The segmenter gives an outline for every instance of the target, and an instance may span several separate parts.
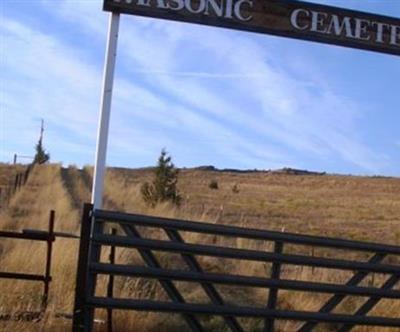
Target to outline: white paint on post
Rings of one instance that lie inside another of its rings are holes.
[[[108,138],[109,124],[111,108],[114,76],[117,48],[120,15],[117,13],[110,13],[108,36],[106,51],[105,64],[103,78],[99,123],[94,171],[91,203],[92,203],[95,209],[102,208],[102,199],[106,166],[106,157]]]

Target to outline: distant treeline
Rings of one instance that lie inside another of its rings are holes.
[[[326,172],[320,172],[304,170],[291,168],[285,168],[274,170],[263,170],[253,169],[243,170],[226,168],[222,169],[219,169],[211,165],[206,165],[208,166],[202,166],[196,167],[193,169],[208,171],[222,172],[241,173],[276,173],[280,174],[301,175],[315,175],[319,176],[326,175]]]

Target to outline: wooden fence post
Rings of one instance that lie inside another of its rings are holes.
[[[19,176],[19,190],[21,188],[24,183],[23,182],[23,177],[24,173],[20,173]]]
[[[269,294],[268,298],[267,309],[272,310],[276,308],[278,292],[278,288],[272,288],[272,286],[269,290]],[[274,262],[272,265],[271,275],[271,279],[278,280],[279,280],[280,277],[281,265],[279,262]],[[272,316],[271,318],[267,318],[265,321],[264,332],[273,332],[274,330],[274,319]],[[283,242],[275,241],[274,248],[274,253],[277,254],[282,254],[283,250]]]
[[[18,186],[19,174],[17,174],[15,175],[14,186],[14,194],[17,190]]]
[[[23,184],[25,185],[28,179],[31,167],[31,165],[29,165],[25,171],[24,176]]]

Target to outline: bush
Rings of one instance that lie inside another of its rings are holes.
[[[42,139],[43,141],[43,127],[42,129],[41,135],[38,142],[35,146],[35,151],[36,151],[33,162],[35,164],[43,164],[49,161],[50,159],[50,154],[44,150]]]
[[[179,170],[175,168],[175,167],[171,160],[171,157],[167,155],[167,153],[164,148],[161,152],[157,165],[154,171],[154,180],[150,183],[144,183],[141,188],[141,193],[144,200],[147,204],[153,207],[162,202],[169,201],[178,206],[180,205],[181,201],[181,197],[178,192],[177,188],[178,176]]]
[[[232,187],[232,192],[236,194],[239,193],[239,188],[237,184],[233,184],[235,185]]]
[[[216,180],[212,180],[209,184],[209,188],[214,190],[218,190],[219,188],[218,182]]]

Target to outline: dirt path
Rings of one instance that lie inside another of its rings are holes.
[[[92,179],[91,178],[87,171],[75,168],[76,167],[71,167],[67,168],[61,168],[60,171],[61,178],[63,182],[65,188],[71,201],[73,208],[79,211],[81,210],[84,203],[90,201],[90,191]]]

